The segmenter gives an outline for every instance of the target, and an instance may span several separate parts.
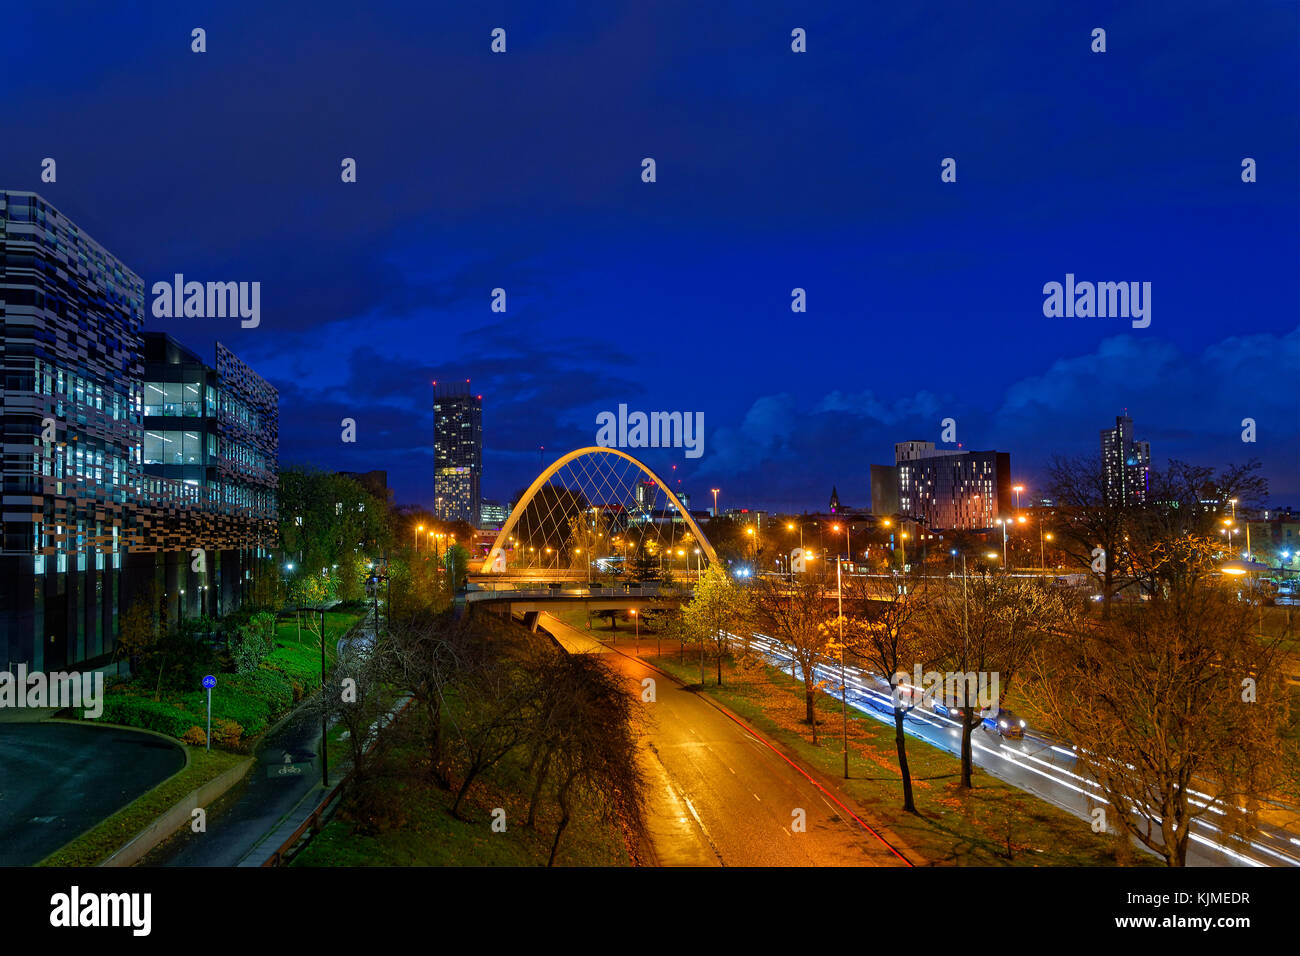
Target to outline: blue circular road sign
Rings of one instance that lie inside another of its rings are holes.
[[[216,679],[213,675],[208,675],[203,678],[202,683],[203,687],[210,689],[216,686]]]

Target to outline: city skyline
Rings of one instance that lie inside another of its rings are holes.
[[[281,389],[283,460],[362,472],[386,461],[397,499],[432,506],[429,382],[470,378],[490,405],[483,495],[503,500],[537,473],[538,447],[557,453],[594,442],[598,412],[621,405],[702,412],[706,426],[702,458],[646,455],[660,471],[675,462],[685,488],[767,507],[816,507],[834,483],[848,502],[866,501],[869,465],[899,439],[936,440],[949,417],[964,448],[1007,448],[1029,484],[1053,453],[1090,453],[1104,424],[1126,407],[1156,451],[1155,468],[1171,457],[1207,463],[1261,459],[1276,504],[1300,502],[1300,416],[1293,387],[1300,364],[1296,153],[1285,131],[1295,125],[1294,8],[1224,22],[1210,63],[1195,46],[1170,42],[1163,13],[1112,8],[1094,14],[1121,43],[1102,56],[1089,50],[1091,24],[1064,10],[1038,10],[1032,19],[968,9],[929,20],[912,11],[839,11],[809,24],[809,54],[790,53],[789,26],[803,15],[770,3],[727,25],[728,41],[694,28],[689,4],[660,11],[508,11],[512,52],[494,57],[473,11],[377,12],[360,22],[327,2],[309,44],[290,63],[263,51],[301,48],[296,17],[239,3],[207,15],[208,52],[191,54],[185,13],[21,11],[19,29],[70,44],[57,81],[43,77],[40,45],[17,50],[0,66],[15,118],[0,183],[40,191],[153,284],[174,278],[261,283],[260,324],[245,329],[238,318],[170,318],[153,323],[204,355],[219,336]],[[1144,329],[1122,318],[1048,317],[1043,288],[1067,279],[1150,283]],[[1135,77],[1135,56],[1161,48],[1161,74]],[[910,42],[884,45],[861,63],[863,37],[899,34]],[[420,125],[387,91],[419,89]],[[57,182],[41,183],[43,156],[58,160]],[[357,442],[339,441],[341,419],[356,420]],[[641,182],[643,158],[657,160],[657,182]],[[933,65],[914,76],[914,49],[924,49]],[[1241,442],[1244,418],[1257,422],[1257,443]],[[792,290],[805,290],[807,312],[791,313]],[[356,182],[340,181],[343,159],[356,160]],[[1242,182],[1245,157],[1258,164],[1257,182]],[[304,114],[296,105],[306,96],[330,106]],[[944,159],[956,159],[956,182],[941,180]],[[797,331],[807,346],[788,348],[781,331]],[[215,117],[239,116],[237,137]],[[989,62],[990,45],[1017,55]],[[161,63],[178,82],[156,84]],[[1059,122],[1063,102],[1078,122]]]

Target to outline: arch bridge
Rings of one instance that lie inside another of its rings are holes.
[[[566,453],[541,472],[515,504],[471,582],[494,588],[504,585],[526,588],[540,581],[615,585],[661,578],[692,580],[718,558],[713,547],[671,486],[644,463],[619,449],[588,445]]]

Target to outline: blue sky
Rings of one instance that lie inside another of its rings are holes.
[[[469,379],[484,398],[485,494],[504,499],[536,474],[540,454],[592,443],[600,410],[703,411],[704,455],[646,454],[704,506],[708,487],[722,487],[724,505],[820,509],[835,484],[845,503],[868,504],[868,464],[890,461],[895,440],[939,437],[941,419],[953,417],[964,446],[1010,451],[1015,474],[1032,487],[1052,453],[1096,453],[1099,431],[1127,408],[1157,461],[1263,461],[1276,504],[1300,505],[1300,18],[1295,2],[1102,4],[848,5],[811,11],[800,3],[348,4],[132,4],[121,10],[61,2],[8,12],[1,186],[39,191],[151,283],[181,272],[191,279],[261,281],[262,325],[247,330],[231,319],[146,319],[207,355],[219,338],[281,390],[281,459],[352,470],[387,469],[400,501],[432,503],[432,381]],[[1152,282],[1152,325],[1135,330],[1122,318],[1044,318],[1042,286],[1070,272],[1082,280]],[[492,28],[507,30],[507,54],[488,52]],[[357,159],[358,182],[340,182],[341,158]],[[792,288],[807,289],[808,313],[790,312]],[[40,161],[57,159],[58,182],[40,183]],[[1242,157],[1258,161],[1258,183],[1240,181]],[[193,27],[206,29],[208,53],[189,52]],[[940,183],[942,158],[957,159],[957,183]],[[358,442],[341,443],[341,418],[356,418]],[[792,28],[807,30],[808,53],[790,52]],[[1107,53],[1090,52],[1092,28],[1107,29]],[[640,182],[645,156],[656,158],[658,182]],[[507,313],[489,311],[495,287],[507,290]],[[1257,420],[1258,442],[1240,441],[1244,417]]]

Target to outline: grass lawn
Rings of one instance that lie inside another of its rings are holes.
[[[215,750],[209,753],[203,747],[187,747],[189,758],[187,766],[107,819],[41,861],[38,866],[95,866],[115,852],[187,794],[212,780],[244,759],[241,755]]]
[[[301,628],[298,614],[294,612],[284,612],[277,616],[276,641],[286,645],[286,649],[301,650],[312,655],[318,673],[320,650],[315,631],[307,629],[308,614],[301,615]],[[326,646],[327,660],[332,661],[336,655],[338,639],[366,615],[364,611],[332,611],[325,612]],[[312,615],[316,627],[319,627],[319,612]]]
[[[892,726],[849,708],[850,780],[843,781],[842,718],[838,700],[822,695],[817,703],[819,742],[814,745],[804,715],[803,686],[773,667],[739,671],[728,660],[723,666],[723,687],[715,684],[716,663],[708,663],[705,691],[799,759],[820,771],[862,808],[865,817],[892,829],[926,864],[971,866],[1102,865],[1160,865],[1154,858],[1133,850],[1114,836],[1093,834],[1088,823],[975,768],[975,790],[960,790],[960,758],[909,736],[907,750],[918,815],[902,812],[902,787]],[[681,666],[676,655],[645,659],[691,684],[699,685],[698,661]]]
[[[513,754],[475,783],[461,809],[468,822],[451,816],[454,793],[441,790],[411,771],[424,765],[426,759],[419,738],[410,734],[424,718],[409,708],[398,726],[403,732],[386,757],[386,769],[374,785],[383,789],[385,814],[395,826],[374,836],[359,831],[356,821],[349,819],[346,805],[291,863],[295,866],[544,866],[548,859],[557,816],[549,810],[540,813],[536,829],[525,827],[530,790],[522,754]],[[560,842],[557,866],[627,866],[631,861],[621,834],[579,808]],[[492,809],[505,809],[506,831],[492,832]]]
[[[351,792],[337,815],[293,861],[294,866],[544,866],[548,860],[559,812],[544,801],[535,828],[525,826],[532,787],[523,751],[516,751],[478,778],[460,808],[465,821],[450,814],[455,795],[432,784],[423,770],[428,764],[422,733],[426,716],[416,704],[410,705],[396,724],[384,731],[388,749],[373,772],[372,792],[379,795],[362,809]],[[578,804],[560,845],[557,866],[627,866],[633,863],[622,829],[605,822]],[[341,725],[331,730],[331,754],[337,745],[340,761],[351,755]],[[450,728],[460,708],[454,693],[448,698],[446,719]],[[505,832],[493,832],[493,810],[505,810]],[[531,636],[521,630],[507,635],[510,640],[529,641]],[[461,783],[456,768],[452,770],[453,788]],[[382,817],[383,827],[370,825]]]
[[[269,726],[319,688],[321,679],[320,644],[314,634],[303,630],[303,642],[299,644],[296,624],[291,615],[277,624],[277,644],[258,669],[247,674],[217,673],[217,685],[212,694],[215,745],[244,750]],[[201,735],[184,738],[195,727],[194,735],[206,727],[207,694],[199,688],[165,690],[155,702],[152,687],[135,680],[110,686],[105,696],[105,720],[151,730],[190,742],[203,740]],[[338,638],[365,616],[363,611],[328,612],[326,619],[326,643],[327,663],[333,663]],[[223,738],[219,721],[231,721],[237,725]]]

